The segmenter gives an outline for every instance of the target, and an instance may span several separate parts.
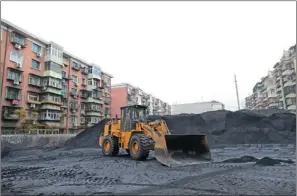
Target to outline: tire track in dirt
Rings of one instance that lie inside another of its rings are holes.
[[[191,176],[187,177],[167,183],[163,184],[145,184],[147,185],[138,184],[140,186],[150,186],[148,187],[137,190],[123,193],[126,195],[140,195],[152,191],[151,187],[154,187],[154,192],[159,191],[163,189],[174,188],[178,188],[190,190],[201,191],[207,191],[207,190],[188,187],[180,187],[192,181],[198,182],[206,179],[209,178],[227,173],[233,172],[235,171],[249,169],[254,167],[253,163],[248,165],[240,166],[236,166],[232,168],[223,170],[205,173],[202,174],[197,176]],[[208,190],[212,192],[222,193],[222,192],[214,190]],[[118,195],[122,195],[120,194],[115,194]],[[137,184],[133,184],[136,185],[138,185]]]

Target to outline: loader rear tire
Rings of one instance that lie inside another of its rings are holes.
[[[149,155],[149,151],[153,149],[154,145],[153,140],[149,137],[146,136],[142,134],[136,134],[131,137],[129,147],[129,153],[132,159],[143,161],[141,160],[146,160]]]
[[[107,136],[103,138],[102,143],[102,151],[104,156],[114,156],[118,155],[119,151],[119,149],[118,138],[111,136]]]

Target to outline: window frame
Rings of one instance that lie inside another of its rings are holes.
[[[42,81],[41,83],[41,77],[30,74],[29,73],[29,77],[28,84],[30,85],[41,86]],[[35,83],[31,83],[31,78],[36,81],[37,79],[39,80],[39,84],[36,84],[36,82]]]
[[[37,54],[42,54],[42,46],[34,42],[32,42],[32,52],[36,53]],[[35,51],[34,49],[34,45],[38,47],[35,47],[39,49],[39,51]]]
[[[15,63],[19,63],[21,66],[22,68],[23,62],[23,55],[13,50],[13,51],[10,52],[10,61],[14,62]],[[15,54],[19,59],[17,60],[19,60],[18,62],[15,58],[14,60],[12,55]]]
[[[22,82],[22,73],[17,71],[11,70],[13,69],[8,69],[7,75],[7,79],[10,80],[16,81],[16,76],[17,74],[18,76],[18,80],[17,81]],[[12,76],[13,74],[14,78],[12,77],[11,76],[10,78],[10,74]]]
[[[19,89],[10,87],[6,87],[6,94],[5,98],[8,99],[16,100],[20,100],[20,96],[21,92],[20,94],[21,90]],[[9,90],[13,90],[17,91],[17,95],[18,93],[17,98],[14,98],[10,97],[11,93],[11,91],[9,94]]]
[[[40,71],[41,69],[41,62],[34,59],[31,59],[31,63],[30,68],[36,70]],[[33,63],[33,62],[37,62],[39,67],[39,68],[32,67]]]
[[[28,101],[35,101],[39,102],[40,98],[40,96],[38,94],[28,93]],[[32,97],[34,97],[38,100],[31,99],[29,98]]]

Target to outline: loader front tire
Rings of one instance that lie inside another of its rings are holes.
[[[129,153],[132,159],[143,161],[141,160],[146,160],[149,155],[149,151],[152,150],[154,145],[152,139],[142,134],[136,134],[131,137],[129,147]]]
[[[102,151],[104,156],[114,156],[118,155],[119,151],[119,147],[118,140],[116,137],[111,136],[107,136],[103,138],[102,143]]]

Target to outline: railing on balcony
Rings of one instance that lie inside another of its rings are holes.
[[[8,135],[25,134],[40,135],[38,134],[46,135],[63,134],[63,133],[58,130],[60,129],[18,129],[16,130],[3,130],[2,133],[4,135]]]
[[[42,102],[45,103],[53,103],[58,105],[62,105],[63,104],[61,100],[62,99],[57,98],[59,99],[53,98],[55,97],[45,96],[47,97],[42,97]]]
[[[61,117],[59,116],[55,117],[51,117],[47,116],[46,117],[42,116],[38,119],[40,120],[44,120],[53,121],[60,121],[61,119]]]

